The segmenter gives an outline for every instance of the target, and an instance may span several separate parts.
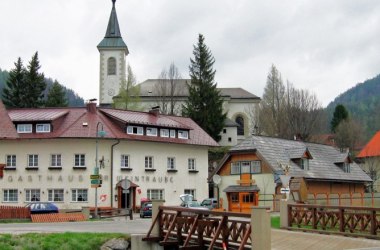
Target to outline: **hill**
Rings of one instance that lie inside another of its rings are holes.
[[[84,106],[84,102],[83,98],[82,98],[71,89],[69,89],[62,85],[63,89],[65,90],[67,99],[68,99],[69,105],[71,107],[80,107]],[[2,96],[3,89],[6,85],[6,82],[8,78],[9,74],[6,70],[1,70],[1,67],[0,70],[0,100]],[[49,88],[50,89],[53,84],[54,80],[50,78],[45,78],[45,81],[47,85],[46,91],[45,94]]]
[[[339,104],[344,105],[349,112],[351,117],[357,121],[361,124],[364,132],[363,136],[366,141],[374,135],[380,128],[380,75],[377,76],[362,83],[358,83],[355,87],[353,87],[336,97],[334,101],[329,104],[326,109],[330,122],[335,108]]]

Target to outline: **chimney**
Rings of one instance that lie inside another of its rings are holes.
[[[86,105],[87,111],[90,113],[96,113],[96,102],[92,102],[97,100],[95,99],[90,99],[88,103]]]
[[[157,116],[160,114],[160,106],[154,106],[156,107],[152,107],[149,111],[149,113],[154,115]]]

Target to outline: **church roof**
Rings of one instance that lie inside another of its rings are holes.
[[[127,46],[123,40],[121,36],[121,34],[117,17],[116,9],[115,8],[115,4],[116,0],[112,0],[113,4],[108,24],[105,36],[103,40],[99,43],[98,48],[116,48],[114,47],[121,48],[125,48],[126,50],[126,54],[128,54],[128,50]]]

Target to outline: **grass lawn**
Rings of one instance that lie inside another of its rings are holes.
[[[281,228],[280,227],[280,216],[272,216],[271,219],[271,227],[277,229]]]
[[[120,238],[129,239],[130,237],[129,235],[117,233],[72,233],[68,232],[64,233],[52,233],[48,234],[32,233],[16,235],[6,234],[0,234],[0,250],[12,250],[16,249],[21,250],[49,250],[53,249],[58,250],[69,250],[73,249],[78,250],[93,250],[100,249],[100,246],[108,240],[114,238]]]

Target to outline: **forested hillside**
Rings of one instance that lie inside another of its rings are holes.
[[[364,136],[365,142],[374,135],[376,131],[380,130],[380,75],[377,76],[362,83],[359,83],[354,87],[350,89],[336,97],[334,101],[329,104],[326,108],[330,121],[335,108],[338,104],[343,104],[349,112],[350,116],[361,124],[364,132]]]
[[[66,93],[66,95],[70,107],[79,107],[84,106],[84,102],[83,98],[82,98],[71,89],[69,89],[64,86],[62,86]],[[2,96],[3,89],[6,85],[6,83],[8,76],[9,75],[7,71],[0,68],[0,100]],[[45,78],[46,85],[47,85],[45,93],[45,97],[48,89],[49,90],[53,84],[54,80],[50,78]]]

